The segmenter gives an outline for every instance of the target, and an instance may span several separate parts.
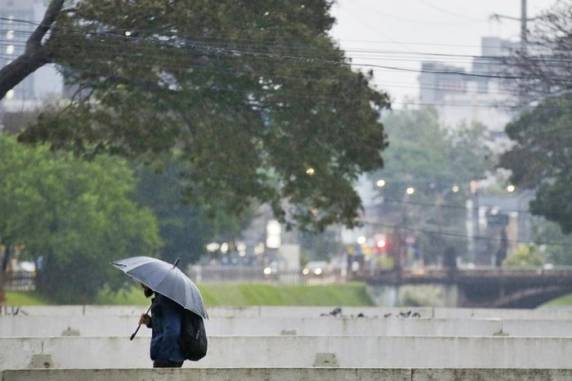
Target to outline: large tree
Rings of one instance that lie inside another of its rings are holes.
[[[53,154],[45,147],[27,147],[17,143],[13,137],[0,134],[0,245],[4,247],[2,272],[6,269],[10,256],[19,248],[23,256],[35,260],[38,265],[38,291],[53,300],[66,303],[86,303],[92,301],[99,290],[105,285],[115,288],[120,286],[124,278],[110,265],[111,261],[130,256],[155,254],[160,243],[155,218],[149,211],[138,206],[132,199],[135,183],[132,172],[125,162],[103,155],[90,162],[76,159],[67,154]]]
[[[47,113],[21,137],[21,141],[48,141],[56,148],[64,148],[88,155],[106,151],[153,162],[160,153],[176,151],[184,161],[186,194],[194,203],[209,204],[213,201],[227,211],[238,214],[247,209],[253,201],[271,204],[277,217],[286,222],[319,229],[338,221],[352,227],[357,221],[361,201],[351,185],[361,172],[382,168],[381,152],[386,143],[382,125],[379,121],[380,110],[388,106],[388,96],[369,87],[371,75],[352,71],[344,55],[327,33],[335,21],[330,15],[331,0],[213,1],[202,0],[174,1],[81,0],[64,10],[61,0],[52,0],[45,19],[31,38],[22,62],[15,61],[0,72],[0,90],[9,88],[13,83],[1,78],[22,78],[44,62],[59,64],[68,82],[78,90],[71,104],[64,109]]]
[[[572,153],[570,149],[572,142],[572,98],[567,96],[549,98],[533,109],[524,113],[514,121],[507,126],[506,130],[509,137],[516,143],[513,148],[502,156],[500,165],[512,171],[512,181],[523,188],[533,189],[537,192],[535,198],[530,205],[530,209],[533,214],[539,215],[559,224],[565,233],[572,233],[572,206],[569,201],[572,197]]]

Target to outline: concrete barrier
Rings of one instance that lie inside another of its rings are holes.
[[[539,381],[543,380],[560,381],[568,381],[572,379],[572,371],[568,370],[471,369],[333,369],[319,368],[291,369],[279,368],[271,369],[137,369],[129,370],[122,369],[94,370],[28,370],[6,371],[2,372],[1,381],[74,381],[79,380],[102,381],[157,381],[167,379],[173,381],[232,381],[236,380],[247,381],[404,381],[481,381],[485,380],[508,381]]]
[[[542,338],[453,338],[431,337],[272,337],[210,337],[208,355],[205,359],[187,366],[206,368],[228,368],[289,367],[296,368],[319,367],[361,368],[504,368],[527,369],[572,369],[572,339]],[[148,358],[149,338],[140,338],[130,341],[126,338],[20,338],[0,339],[0,369],[57,368],[101,369],[106,368],[143,368],[151,366]]]
[[[466,337],[495,336],[528,337],[572,337],[572,320],[482,320],[395,318],[343,318],[329,317],[307,318],[244,318],[213,318],[205,322],[208,334],[214,336],[278,336],[282,335],[299,336],[452,336]],[[90,315],[52,316],[18,316],[0,316],[0,337],[51,337],[68,336],[97,337],[114,336],[127,337],[134,330],[138,320],[137,316],[114,316],[106,315],[99,317]],[[150,336],[150,330],[143,329],[139,332],[143,336]]]
[[[499,319],[522,320],[572,320],[572,310],[563,309],[542,309],[528,310],[506,309],[466,309],[444,308],[396,308],[374,307],[342,307],[342,314],[349,317],[356,316],[361,313],[368,317],[380,317],[418,314],[420,318],[459,319]],[[0,309],[0,315],[8,315],[27,316],[31,315],[44,316],[129,316],[138,315],[146,311],[146,306],[42,306],[4,307]],[[334,307],[279,307],[262,306],[258,307],[217,307],[208,309],[210,318],[223,317],[248,317],[281,318],[316,317],[331,312]]]

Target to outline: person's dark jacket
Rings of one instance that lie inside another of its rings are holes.
[[[150,356],[153,361],[166,362],[183,362],[185,359],[180,346],[180,340],[184,310],[181,306],[164,296],[156,294],[151,307],[152,321],[151,320],[152,336],[151,341]]]

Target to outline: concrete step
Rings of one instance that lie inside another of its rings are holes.
[[[434,319],[406,318],[390,316],[386,318],[340,318],[330,317],[297,318],[289,317],[282,318],[240,317],[232,318],[216,317],[206,321],[207,334],[214,336],[237,335],[242,336],[279,336],[283,335],[300,336],[440,336],[476,337],[497,336],[526,337],[565,337],[572,336],[572,320],[488,320]],[[0,337],[50,337],[67,336],[100,337],[110,336],[127,337],[134,330],[138,321],[138,316],[130,315],[121,316],[103,315],[98,317],[91,315],[52,316],[17,315],[15,316],[0,316]],[[139,332],[143,336],[150,336],[150,330],[143,329]]]
[[[287,336],[261,337],[209,337],[209,352],[206,358],[196,363],[187,363],[189,367],[213,368],[226,367],[238,368],[283,367],[305,368],[314,367],[368,368],[504,368],[527,369],[572,369],[572,339],[552,338],[505,338],[385,337],[366,336],[362,337],[291,337]],[[149,338],[140,337],[131,342],[126,338],[97,338],[62,337],[58,338],[0,338],[0,369],[57,368],[105,369],[110,368],[144,368],[149,366]]]
[[[508,369],[340,369],[315,368],[306,369],[268,368],[264,369],[115,369],[96,370],[92,369],[82,370],[21,370],[1,372],[0,377],[3,381],[74,381],[79,380],[102,381],[157,381],[161,380],[180,381],[296,381],[448,381],[481,381],[485,380],[506,381],[568,381],[572,379],[572,370],[530,370]]]

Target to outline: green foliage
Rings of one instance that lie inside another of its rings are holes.
[[[388,226],[401,226],[407,234],[415,236],[420,251],[425,262],[436,263],[447,246],[456,247],[460,253],[466,244],[464,226],[466,217],[465,200],[470,196],[468,186],[470,181],[483,178],[491,166],[490,160],[491,154],[485,143],[485,131],[482,125],[460,126],[452,132],[447,132],[440,124],[436,110],[429,108],[417,109],[406,109],[388,114],[383,121],[391,143],[384,153],[386,164],[383,170],[375,172],[371,177],[374,185],[379,178],[385,180],[386,185],[379,190],[380,201],[383,200],[382,222]],[[413,187],[416,192],[412,195],[406,195],[406,187]],[[455,185],[459,187],[457,192],[452,192]],[[447,234],[439,233],[442,228]]]
[[[130,199],[136,183],[132,172],[125,162],[103,155],[90,162],[76,159],[67,154],[53,154],[45,146],[27,147],[19,144],[10,136],[0,135],[0,236],[0,242],[9,248],[18,245],[24,247],[26,256],[36,260],[39,266],[38,281],[39,292],[59,302],[89,302],[105,283],[117,289],[122,282],[110,264],[112,260],[135,255],[153,255],[160,244],[155,217],[147,210],[141,208]]]
[[[43,305],[50,304],[46,299],[36,293],[28,292],[6,292],[6,305],[13,306],[24,306]]]
[[[179,165],[175,162],[167,165],[165,169],[159,172],[152,171],[148,167],[138,166],[137,173],[139,180],[136,197],[139,202],[153,211],[159,225],[161,239],[164,244],[161,250],[161,258],[172,263],[177,259],[181,260],[182,267],[189,263],[197,261],[205,251],[205,245],[210,242],[215,241],[233,242],[250,221],[252,213],[248,210],[239,217],[226,214],[222,210],[209,217],[201,205],[194,205],[184,202],[184,189],[179,180]]]
[[[537,218],[533,220],[532,230],[533,232],[534,241],[544,254],[546,258],[546,262],[550,263],[556,266],[572,266],[572,256],[570,250],[572,246],[572,236],[564,234],[558,224],[547,221],[541,218]]]
[[[361,201],[351,185],[361,173],[381,168],[383,164],[381,153],[386,144],[380,113],[389,103],[387,95],[370,88],[371,73],[358,73],[351,70],[342,51],[327,33],[335,21],[330,15],[331,0],[254,1],[250,0],[120,1],[81,0],[71,10],[60,15],[48,43],[56,63],[62,67],[69,82],[84,90],[67,109],[44,114],[40,121],[20,138],[24,141],[41,141],[88,156],[102,152],[116,153],[148,162],[159,160],[162,154],[177,152],[184,164],[182,168],[186,196],[193,203],[219,208],[238,215],[255,203],[270,204],[279,220],[306,228],[320,229],[337,222],[351,226],[356,224]]]
[[[421,110],[409,109],[391,112],[383,119],[386,131],[391,140],[391,144],[385,151],[385,168],[375,174],[376,178],[383,178],[390,185],[384,189],[384,194],[399,197],[403,195],[406,186],[412,185],[422,194],[429,194],[434,196],[451,190],[453,184],[464,185],[473,180],[483,178],[487,170],[491,168],[489,160],[491,153],[484,143],[485,129],[482,125],[460,126],[450,133],[441,126],[436,110],[432,108],[422,108]]]
[[[520,187],[536,190],[536,195],[529,208],[533,214],[543,216],[548,220],[559,224],[565,234],[572,232],[572,205],[569,201],[572,197],[572,175],[569,170],[572,162],[572,152],[569,148],[572,144],[572,135],[569,127],[572,120],[572,98],[565,96],[556,98],[549,98],[533,109],[523,114],[507,126],[506,131],[509,137],[516,143],[514,147],[502,156],[500,165],[512,171],[511,181]]]
[[[536,268],[541,267],[544,263],[544,257],[538,250],[535,246],[529,245],[520,245],[510,253],[507,257],[503,263],[503,266],[509,268]]]

